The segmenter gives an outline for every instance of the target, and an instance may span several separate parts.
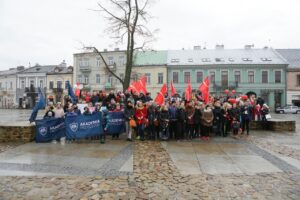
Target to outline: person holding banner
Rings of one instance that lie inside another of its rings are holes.
[[[133,120],[134,120],[134,115],[135,113],[133,105],[131,101],[129,100],[128,99],[127,104],[125,108],[125,112],[124,113],[126,121],[126,129],[127,137],[127,141],[132,141],[132,136],[133,128],[135,127],[131,127],[134,125],[130,125],[130,121]],[[134,121],[135,125],[137,124]]]
[[[55,113],[55,118],[63,118],[65,114],[64,111],[64,110],[61,105],[61,102],[58,102],[54,111]]]
[[[54,118],[55,116],[54,108],[51,104],[51,106],[49,106],[49,108],[45,114],[44,117],[44,119]]]

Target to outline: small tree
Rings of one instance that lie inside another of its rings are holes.
[[[146,25],[151,17],[148,13],[147,10],[149,6],[149,0],[103,0],[97,4],[101,10],[96,10],[103,13],[109,25],[107,27],[106,32],[112,35],[112,38],[115,39],[117,44],[126,44],[126,62],[125,75],[124,80],[111,70],[105,60],[101,52],[95,47],[86,47],[87,49],[91,49],[100,56],[107,70],[116,78],[121,82],[124,91],[129,87],[135,50],[144,48],[146,44],[152,41],[154,37],[153,36],[154,31],[152,32]],[[139,40],[142,45],[136,47]]]

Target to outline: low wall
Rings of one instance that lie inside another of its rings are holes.
[[[273,120],[265,121],[267,122],[259,121],[251,121],[250,125],[250,129],[255,130],[268,130],[272,131],[281,132],[288,131],[295,132],[296,128],[296,124],[295,121],[290,121],[271,119]]]
[[[25,123],[10,123],[0,124],[0,142],[30,142],[34,140],[35,134],[35,126],[30,124],[27,122]]]

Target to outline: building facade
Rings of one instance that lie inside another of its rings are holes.
[[[73,87],[73,68],[72,66],[66,67],[65,63],[56,67],[51,71],[47,73],[47,80],[46,87],[47,85],[46,93],[46,97],[49,103],[49,101],[50,101],[54,103],[60,102],[64,104],[65,102],[66,97],[68,96],[67,81],[69,81],[71,86]]]
[[[94,52],[84,52],[80,53],[73,54],[74,62],[74,72],[73,77],[74,83],[79,83],[83,85],[83,90],[87,91],[112,90],[123,90],[122,85],[119,80],[112,76],[106,68],[102,60],[98,54]],[[119,76],[119,77],[124,78],[126,61],[126,52],[116,49],[113,51],[109,51],[105,50],[101,52],[106,62],[109,66],[111,70]]]
[[[19,108],[32,108],[35,104],[36,99],[38,95],[38,87],[42,88],[42,92],[46,93],[47,72],[51,71],[58,65],[52,65],[42,66],[37,64],[35,66],[28,68],[21,72],[17,74],[17,79],[16,100]]]
[[[16,74],[21,71],[25,69],[24,68],[23,66],[19,66],[19,67],[10,69],[5,71],[1,71],[0,74],[0,108],[5,108],[7,109],[14,108],[17,106],[16,97]]]
[[[177,89],[178,93],[183,93],[183,92],[189,81],[190,81],[193,89],[197,90],[205,77],[210,76],[210,93],[213,95],[224,95],[224,89],[236,90],[236,94],[253,94],[257,96],[260,96],[273,108],[280,105],[285,105],[286,101],[286,74],[287,62],[274,50],[269,48],[259,49],[254,49],[250,46],[245,46],[245,49],[224,49],[224,45],[219,45],[214,49],[202,49],[198,48],[193,50],[168,51],[167,71],[168,73],[168,82],[173,81],[174,85]]]
[[[287,70],[287,104],[292,105],[300,106],[300,49],[277,49],[278,52],[286,59],[289,64]]]
[[[146,76],[147,80],[147,91],[151,93],[152,98],[155,98],[157,93],[159,92],[164,83],[167,83],[167,70],[166,66],[167,62],[167,51],[146,51],[144,52],[137,52],[134,57],[134,65],[132,71],[132,79],[135,80],[139,79],[142,76]]]

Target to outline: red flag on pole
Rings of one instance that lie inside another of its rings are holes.
[[[192,92],[192,88],[190,83],[190,79],[188,82],[188,85],[185,91],[185,99],[188,101],[190,101]]]
[[[165,101],[165,100],[164,96],[167,91],[167,86],[168,85],[164,84],[161,89],[156,98],[155,97],[155,102],[159,105],[163,105]]]
[[[138,92],[137,91],[136,85],[137,85],[135,81],[133,81],[128,88],[127,91],[132,92],[130,91],[134,92]]]
[[[173,82],[172,80],[170,84],[171,92],[171,96],[175,96],[173,95],[177,94],[177,92],[173,84]]]
[[[206,77],[205,79],[200,86],[199,89],[201,91],[204,102],[207,103],[209,102],[209,86],[210,82],[209,81],[209,77]]]
[[[80,95],[80,88],[79,87],[80,83],[78,82],[76,83],[75,96],[79,97]]]

